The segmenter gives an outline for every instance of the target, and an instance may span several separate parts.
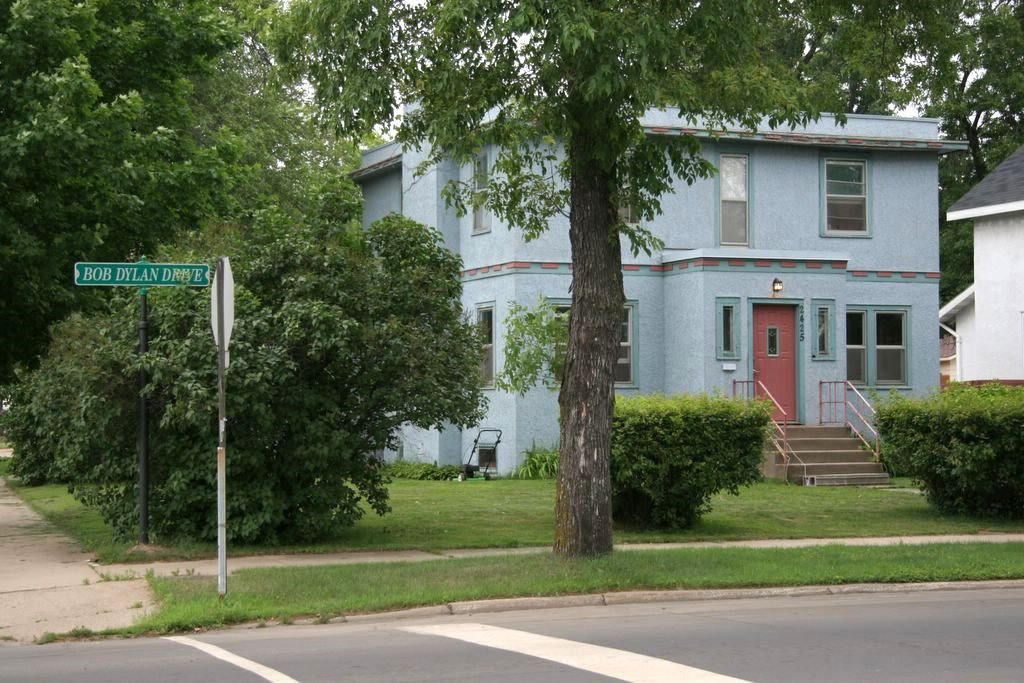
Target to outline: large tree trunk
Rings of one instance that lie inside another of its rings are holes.
[[[619,328],[624,303],[619,238],[613,231],[617,212],[611,201],[611,176],[594,157],[593,151],[601,142],[595,130],[583,130],[568,141],[571,169],[570,229],[573,275],[569,339],[559,398],[560,412],[560,459],[556,504],[555,553],[565,557],[593,556],[611,552],[612,546],[610,459],[610,434],[614,397],[614,369],[619,341]]]

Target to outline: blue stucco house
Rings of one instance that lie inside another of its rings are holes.
[[[649,135],[693,134],[703,138],[703,154],[721,171],[715,177],[688,185],[682,181],[662,201],[663,213],[647,225],[665,244],[663,252],[635,257],[623,244],[625,306],[617,380],[619,394],[719,392],[728,395],[759,381],[779,403],[778,418],[792,424],[814,425],[835,420],[828,391],[848,386],[924,394],[937,385],[939,376],[938,321],[939,308],[938,155],[963,149],[964,144],[940,139],[937,120],[850,115],[842,127],[829,115],[798,130],[724,130],[713,135],[683,122],[674,111],[650,111],[643,122]],[[555,219],[547,233],[530,243],[483,209],[459,217],[441,196],[447,181],[487,177],[495,150],[483,150],[473,166],[443,163],[418,176],[415,171],[427,154],[390,143],[364,152],[362,167],[353,175],[365,194],[364,223],[394,211],[439,229],[448,247],[462,256],[465,310],[489,332],[488,357],[481,381],[490,382],[503,363],[503,322],[512,301],[531,306],[542,296],[555,303],[568,302],[571,278],[568,221]],[[558,437],[556,395],[541,386],[520,397],[488,387],[489,413],[481,425],[503,430],[496,457],[499,472],[512,471],[531,444],[554,445]],[[456,465],[469,454],[478,430],[407,431],[401,435],[403,457]]]

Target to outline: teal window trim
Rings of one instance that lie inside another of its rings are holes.
[[[865,386],[870,388],[899,389],[912,389],[911,375],[912,359],[911,337],[910,333],[911,323],[912,307],[900,305],[847,305],[845,313],[864,313],[864,318],[865,382],[853,381],[854,386]],[[881,313],[902,313],[902,346],[882,346],[877,343],[877,316]],[[882,350],[903,349],[903,375],[901,382],[878,380],[878,351]]]
[[[737,360],[741,358],[740,339],[740,297],[717,297],[715,302],[716,360]],[[726,319],[727,311],[731,311],[731,322]]]
[[[843,153],[822,153],[819,159],[819,186],[820,218],[819,233],[820,237],[833,238],[869,239],[873,236],[873,228],[874,222],[872,218],[873,166],[871,157],[867,154],[854,152],[848,152],[844,150]],[[829,162],[844,162],[842,161],[862,163],[864,168],[865,226],[865,231],[835,230],[829,230],[828,222],[827,169]]]
[[[714,205],[715,247],[749,247],[753,245],[754,233],[754,189],[754,168],[753,161],[754,157],[749,148],[725,145],[716,150],[713,161],[718,171],[714,177],[714,189],[715,201]],[[722,211],[721,168],[723,156],[745,157],[746,161],[746,224],[747,239],[745,243],[722,242]]]
[[[812,360],[819,361],[836,361],[836,336],[835,301],[831,299],[813,299],[811,307],[811,337],[812,341],[811,354]],[[820,332],[819,328],[821,311],[825,310],[826,318],[825,325],[825,344],[823,349],[821,345]]]
[[[615,381],[615,388],[638,388],[637,378],[639,373],[638,346],[637,342],[639,329],[639,304],[637,300],[627,300],[623,307],[629,311],[628,329],[630,338],[626,342],[630,348],[629,354],[630,362],[630,377],[628,381]],[[571,307],[571,299],[548,297],[547,302],[556,309],[566,309]]]

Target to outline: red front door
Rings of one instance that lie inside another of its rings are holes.
[[[754,305],[753,310],[754,344],[754,379],[761,382],[786,413],[775,410],[774,419],[797,422],[796,387],[796,307],[785,305]],[[760,395],[760,386],[755,385]]]

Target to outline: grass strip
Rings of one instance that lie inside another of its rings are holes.
[[[123,633],[165,633],[271,619],[287,621],[302,617],[327,618],[468,600],[646,590],[833,585],[866,582],[891,583],[1024,578],[1024,544],[940,544],[920,546],[850,547],[836,545],[794,549],[684,549],[618,552],[598,559],[565,561],[546,554],[401,563],[240,570],[230,577],[226,599],[219,601],[214,577],[149,578],[162,604],[161,610]]]
[[[413,550],[436,551],[459,548],[550,546],[554,527],[554,481],[511,480],[452,482],[397,480],[389,486],[393,512],[381,518],[370,512],[354,526],[320,543],[262,546],[229,543],[231,556],[277,553],[315,553],[363,550]],[[962,534],[1024,531],[1024,523],[946,515],[929,505],[922,495],[905,486],[888,489],[847,487],[799,487],[769,480],[741,490],[740,496],[716,495],[712,510],[690,530],[650,531],[616,527],[616,543],[748,540],[771,538],[829,538],[904,535]],[[167,543],[143,553],[133,552],[134,541],[118,542],[97,511],[82,507],[60,484],[26,488],[9,479],[8,484],[33,508],[103,562],[114,563],[163,559],[192,559],[216,556],[216,546],[211,543]]]

